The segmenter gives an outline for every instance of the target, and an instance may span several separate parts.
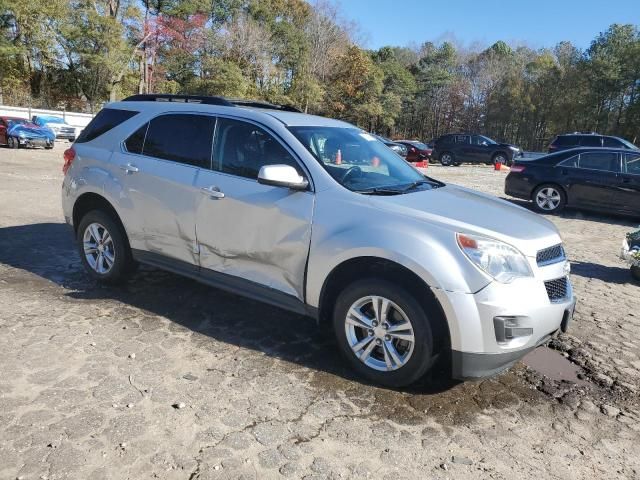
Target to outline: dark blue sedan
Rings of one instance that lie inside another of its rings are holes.
[[[27,119],[15,117],[0,117],[0,143],[9,146],[10,148],[29,147],[43,147],[47,149],[53,148],[55,140],[55,133],[49,128],[36,125]]]

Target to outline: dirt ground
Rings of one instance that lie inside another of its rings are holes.
[[[379,389],[354,378],[341,362],[330,332],[317,328],[312,321],[163,272],[143,268],[125,288],[107,288],[96,285],[83,272],[68,229],[63,225],[60,203],[62,151],[68,145],[60,142],[53,151],[0,149],[0,479],[250,479],[295,478],[315,479],[516,478],[561,479],[640,478],[640,285],[632,283],[627,267],[617,258],[623,235],[635,225],[633,221],[570,211],[551,219],[558,225],[572,261],[572,278],[579,303],[570,333],[552,342],[559,369],[578,368],[576,382],[556,380],[520,363],[510,371],[492,380],[457,385],[437,377],[402,391]],[[427,170],[434,177],[501,196],[505,173],[482,167],[431,167]]]

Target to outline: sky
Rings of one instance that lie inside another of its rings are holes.
[[[630,23],[640,26],[640,0],[428,0],[338,0],[345,19],[356,21],[361,29],[364,47],[376,49],[386,45],[402,46],[419,45],[426,41],[439,41],[455,39],[464,46],[489,46],[499,39],[513,45],[526,45],[534,48],[551,47],[563,40],[568,40],[581,49],[588,48],[592,40],[612,23]]]

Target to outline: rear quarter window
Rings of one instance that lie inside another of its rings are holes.
[[[98,113],[84,129],[80,135],[76,140],[76,143],[83,143],[88,142],[98,137],[138,114],[140,112],[134,111],[109,108],[104,108]]]
[[[602,137],[598,136],[584,136],[580,138],[580,144],[581,146],[590,147],[602,147]]]

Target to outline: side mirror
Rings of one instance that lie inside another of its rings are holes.
[[[488,143],[485,141],[484,141],[480,144],[483,146],[488,146]]]
[[[295,190],[305,190],[308,188],[309,182],[297,172],[295,168],[291,166],[282,164],[277,164],[275,165],[266,165],[261,167],[258,176],[258,183],[266,185],[283,187]]]
[[[416,150],[414,147],[410,147],[410,152],[414,153]]]

